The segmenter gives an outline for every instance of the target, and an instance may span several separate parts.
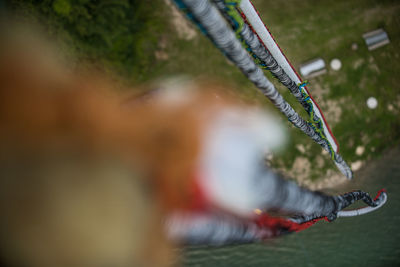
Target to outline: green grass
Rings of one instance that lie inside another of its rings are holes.
[[[400,93],[399,78],[396,74],[400,72],[399,53],[400,45],[400,3],[393,1],[368,1],[364,0],[340,1],[254,1],[267,25],[286,54],[297,67],[302,62],[317,57],[321,57],[328,63],[333,58],[339,58],[342,62],[343,68],[337,72],[332,71],[311,81],[310,90],[313,94],[313,85],[317,84],[326,90],[322,99],[316,99],[324,102],[331,100],[336,101],[342,112],[339,122],[333,125],[332,129],[340,145],[342,156],[349,162],[376,158],[387,148],[399,143],[400,121],[398,117],[400,108],[398,100]],[[365,32],[382,27],[388,32],[391,44],[373,51],[368,51],[361,36]],[[321,152],[317,145],[312,144],[305,154],[314,166],[316,158]],[[314,169],[311,174],[311,178],[321,177],[327,170],[336,168],[326,160],[323,168]],[[295,149],[289,149],[281,162],[289,169],[297,153]],[[375,96],[379,101],[378,109],[370,110],[365,106],[366,99],[371,96]],[[309,143],[296,131],[292,131],[293,143]],[[366,146],[366,151],[362,156],[356,156],[355,151],[357,146]],[[354,51],[350,48],[352,43],[358,43],[359,50]],[[394,105],[396,110],[392,112],[387,109],[388,104]],[[358,68],[353,67],[356,61],[362,62]]]
[[[48,34],[61,44],[60,50],[72,58],[77,56],[82,64],[99,67],[107,71],[116,73],[130,82],[139,81],[152,69],[152,64],[155,60],[154,53],[158,45],[158,34],[166,29],[163,18],[164,6],[161,0],[50,0],[11,0],[8,4],[9,9],[15,11],[17,18],[40,24]],[[152,5],[153,4],[160,8],[154,9]]]
[[[311,93],[319,91],[314,97],[324,110],[339,108],[341,112],[338,120],[330,123],[341,148],[341,154],[348,163],[360,160],[369,160],[379,157],[384,150],[399,143],[400,133],[400,78],[400,2],[393,0],[340,0],[334,1],[322,0],[293,0],[277,1],[253,0],[264,21],[287,56],[296,67],[308,60],[321,56],[329,66],[330,59],[339,58],[342,62],[342,70],[335,72],[328,69],[326,74],[311,80],[309,88]],[[84,59],[88,57],[121,74],[127,81],[145,83],[173,75],[188,75],[195,78],[221,81],[245,99],[264,104],[266,108],[272,106],[269,102],[240,72],[235,66],[230,65],[221,53],[213,46],[209,40],[198,32],[197,36],[190,40],[179,37],[176,27],[172,22],[172,11],[162,0],[150,1],[115,1],[129,9],[132,14],[119,15],[120,9],[114,10],[114,15],[123,16],[118,20],[112,20],[105,30],[99,32],[100,39],[96,39],[92,36],[87,37],[77,34],[77,29],[97,26],[90,20],[81,21],[77,18],[72,26],[66,19],[71,13],[68,7],[69,0],[57,1],[57,5],[53,5],[51,12],[44,5],[40,8],[14,0],[16,8],[27,10],[41,17],[54,35],[59,36]],[[291,139],[286,150],[273,160],[273,164],[278,168],[290,170],[296,158],[300,156],[306,157],[313,167],[308,175],[313,181],[324,176],[329,170],[338,172],[328,155],[322,155],[321,148],[297,129],[290,125],[284,117],[276,112],[288,126]],[[374,51],[368,51],[361,34],[377,28],[383,28],[388,32],[391,43]],[[287,90],[274,79],[275,86],[298,111],[302,109]],[[366,99],[372,95],[378,99],[378,108],[370,111],[366,106]],[[168,55],[168,59],[158,59],[154,56],[155,52],[161,50]],[[358,157],[355,152],[357,146],[365,146],[365,153]],[[294,147],[298,144],[303,144],[307,149],[303,155]],[[94,1],[80,0],[86,8],[97,9],[87,4]],[[355,51],[351,50],[351,43],[357,43],[359,48]],[[117,23],[130,26],[127,28],[113,27]],[[112,34],[118,41],[106,42]],[[392,105],[394,110],[388,111],[388,105]]]

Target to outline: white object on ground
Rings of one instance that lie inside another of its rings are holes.
[[[377,48],[390,43],[390,41],[388,37],[388,34],[382,29],[379,29],[363,34],[363,37],[368,48],[368,50],[373,50]]]
[[[352,171],[356,171],[358,170],[362,167],[363,163],[361,160],[360,160],[353,162],[351,165],[351,167]]]
[[[363,154],[365,150],[365,147],[361,146],[358,146],[356,149],[356,155],[358,155],[359,156]]]
[[[336,71],[340,69],[342,65],[340,60],[336,58],[334,59],[330,62],[330,64],[331,68]]]
[[[374,97],[369,97],[367,100],[367,104],[368,108],[373,109],[375,109],[377,107],[378,103],[377,99]]]
[[[318,58],[313,60],[312,60],[305,63],[300,66],[300,73],[305,77],[309,77],[309,78],[317,76],[325,72],[326,72],[325,67],[325,63],[323,59],[322,58]]]

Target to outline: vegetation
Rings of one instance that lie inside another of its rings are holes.
[[[362,162],[378,157],[387,148],[399,143],[400,131],[400,88],[397,75],[400,71],[400,4],[394,0],[345,0],[329,1],[307,0],[265,1],[253,0],[265,22],[294,66],[316,57],[322,57],[328,64],[332,58],[341,59],[343,68],[338,71],[328,69],[328,73],[310,81],[310,90],[324,112],[341,147],[341,154],[349,163]],[[96,62],[123,75],[128,81],[145,82],[167,76],[181,74],[219,80],[231,87],[244,98],[263,104],[267,109],[270,104],[236,68],[228,63],[224,57],[206,38],[189,26],[180,15],[162,0],[54,0],[31,0],[27,1],[13,0],[12,7],[24,14],[34,17],[46,25],[50,33],[58,38],[85,61]],[[292,175],[301,175],[315,179],[338,172],[327,155],[322,155],[321,148],[292,126],[289,126],[291,139],[286,151],[273,160],[274,165]],[[363,33],[377,28],[383,28],[388,32],[391,44],[369,52],[361,37]],[[274,82],[287,100],[300,110],[299,106],[285,88]],[[367,109],[365,102],[370,95],[378,98],[378,107],[373,110]],[[302,169],[293,165],[300,157],[307,161],[299,161]],[[356,153],[356,147],[364,147],[364,153]],[[354,42],[359,46],[357,50],[350,49]],[[180,32],[186,27],[190,33]]]
[[[157,34],[163,30],[164,24],[160,22],[161,15],[158,14],[163,10],[154,9],[153,4],[161,6],[158,0],[60,0],[13,0],[11,5],[21,16],[33,18],[46,27],[48,32],[64,44],[65,53],[78,55],[81,61],[98,64],[105,68],[119,73],[130,80],[134,75],[140,77],[151,69],[151,63],[154,59],[154,51],[157,46]]]

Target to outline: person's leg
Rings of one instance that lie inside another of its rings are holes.
[[[167,234],[170,240],[186,245],[220,245],[236,243],[246,243],[259,241],[274,236],[274,232],[267,228],[261,228],[254,222],[250,220],[243,220],[230,216],[221,214],[201,213],[181,213],[177,212],[167,217],[165,225]]]

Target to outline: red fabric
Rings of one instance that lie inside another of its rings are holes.
[[[203,211],[207,210],[207,209],[209,202],[208,202],[201,186],[199,183],[199,179],[198,179],[197,175],[193,175],[190,179],[191,179],[190,194],[189,202],[187,207],[188,207],[190,211]]]
[[[263,214],[261,215],[255,219],[255,223],[261,228],[267,228],[271,230],[275,233],[277,234],[283,230],[285,232],[298,232],[306,229],[313,225],[317,222],[321,220],[325,220],[328,221],[326,217],[319,218],[300,224],[294,222],[288,219],[277,217],[270,216],[267,214]]]
[[[387,192],[386,189],[382,188],[384,189],[379,190],[375,198],[374,199],[375,202],[380,196],[384,191],[386,193]]]

